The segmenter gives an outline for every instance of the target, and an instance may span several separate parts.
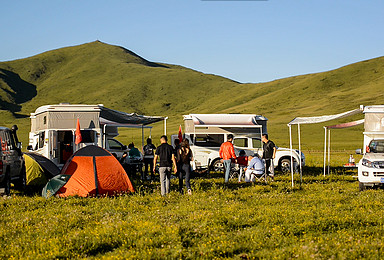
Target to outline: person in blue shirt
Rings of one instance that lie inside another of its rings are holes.
[[[253,155],[255,156],[249,156],[248,159],[249,163],[247,169],[246,167],[245,176],[245,181],[248,182],[252,181],[253,183],[255,180],[255,176],[258,175],[260,175],[259,176],[263,174],[265,170],[265,167],[263,162],[260,158],[258,154]]]

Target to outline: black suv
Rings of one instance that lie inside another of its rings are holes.
[[[11,129],[4,127],[0,127],[0,142],[1,146],[0,153],[0,193],[10,194],[11,182],[18,189],[24,189],[26,182],[26,172],[24,159],[21,150],[21,144],[18,139],[16,132],[18,129],[15,124]]]

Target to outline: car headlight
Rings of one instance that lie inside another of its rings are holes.
[[[362,159],[362,165],[367,167],[374,168],[380,168],[378,164],[374,162],[372,162],[366,159]]]

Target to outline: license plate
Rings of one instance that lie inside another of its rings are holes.
[[[384,183],[384,179],[383,176],[380,180],[381,183]]]

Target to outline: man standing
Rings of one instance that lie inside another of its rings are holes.
[[[221,146],[219,152],[220,158],[224,159],[223,160],[224,167],[225,171],[225,182],[227,183],[229,179],[230,172],[231,166],[231,158],[234,158],[236,161],[236,156],[234,150],[233,144],[232,143],[233,139],[233,135],[232,134],[228,134],[227,138],[227,142],[224,142]]]
[[[161,145],[157,147],[155,154],[154,161],[154,165],[156,165],[157,159],[159,156],[160,158],[160,164],[159,169],[161,188],[161,195],[164,196],[164,195],[169,193],[171,171],[172,169],[172,163],[174,166],[174,170],[175,174],[177,173],[177,169],[176,164],[173,147],[167,143],[167,136],[164,135],[160,137]],[[153,171],[155,172],[155,167]]]
[[[267,175],[271,176],[273,180],[274,176],[274,167],[273,160],[275,157],[276,152],[276,148],[275,143],[268,139],[268,134],[263,134],[261,139],[263,143],[263,158],[265,161],[266,166],[265,167]]]

